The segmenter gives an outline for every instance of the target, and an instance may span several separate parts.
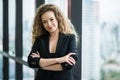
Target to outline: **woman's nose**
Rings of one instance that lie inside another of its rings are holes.
[[[51,22],[49,20],[47,24],[49,25],[47,26],[51,26]]]

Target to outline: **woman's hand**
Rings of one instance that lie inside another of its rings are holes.
[[[40,53],[37,51],[37,53],[33,53],[31,54],[32,58],[40,57]]]
[[[75,55],[75,53],[70,53],[62,57],[58,58],[56,58],[56,60],[58,63],[62,63],[66,62],[71,65],[74,65],[76,62],[72,56],[73,55]]]

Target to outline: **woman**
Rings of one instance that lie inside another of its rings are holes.
[[[38,68],[37,74],[35,78],[35,80],[74,80],[73,78],[72,69],[75,64],[76,64],[77,58],[76,36],[76,33],[71,23],[63,14],[58,7],[52,4],[41,5],[37,10],[37,12],[34,20],[33,29],[33,35],[32,39],[33,41],[33,45],[30,53],[28,57],[28,63],[30,67],[34,68]]]

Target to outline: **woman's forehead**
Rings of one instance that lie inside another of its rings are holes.
[[[51,18],[55,18],[55,15],[53,11],[48,11],[46,12],[41,16],[42,20],[46,20]]]

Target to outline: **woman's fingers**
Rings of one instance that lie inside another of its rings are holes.
[[[30,55],[34,58],[35,57],[40,57],[40,55],[35,53],[33,53]]]
[[[75,58],[69,57],[69,61],[73,64],[75,65],[76,61],[73,59]]]
[[[69,53],[68,56],[71,57],[72,55],[76,55],[76,53]]]
[[[58,58],[55,60],[59,63],[67,62],[68,64],[73,65],[76,63],[76,62],[73,57],[70,56],[75,55],[75,53],[72,53],[72,52],[60,58]]]
[[[67,61],[68,64],[73,65],[70,61]]]
[[[37,53],[40,57],[40,54],[37,50]]]
[[[77,53],[69,53],[68,56],[75,55]]]
[[[77,62],[73,59],[75,58],[69,57],[68,57],[66,61],[67,63],[71,65],[75,65],[76,63]]]
[[[65,56],[65,62],[66,62],[71,65],[74,65],[76,62],[73,57],[70,56],[75,55],[75,53],[71,53],[73,52],[70,53]]]

